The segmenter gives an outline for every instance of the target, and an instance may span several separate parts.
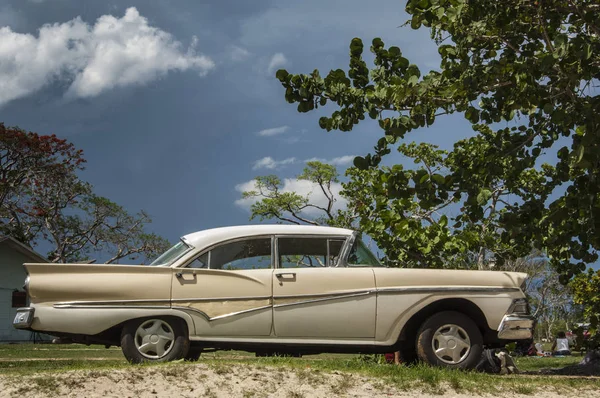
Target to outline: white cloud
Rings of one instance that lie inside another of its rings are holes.
[[[271,128],[262,130],[258,132],[257,131],[257,135],[262,136],[272,136],[285,133],[289,130],[289,126],[281,126],[279,127]]]
[[[278,168],[283,165],[292,164],[296,162],[296,158],[292,157],[279,161],[277,161],[270,157],[265,157],[258,160],[254,163],[253,170],[262,169],[262,168],[269,169],[274,169]]]
[[[353,161],[355,157],[355,155],[344,155],[344,156],[332,158],[332,159],[317,158],[315,157],[308,159],[305,160],[305,162],[314,161],[318,161],[322,163],[325,163],[330,164],[336,166],[346,166],[352,164]]]
[[[244,48],[233,45],[230,51],[230,56],[231,60],[237,62],[242,61],[249,57],[250,56],[250,52]]]
[[[185,52],[181,44],[169,33],[149,25],[147,20],[133,7],[127,9],[122,19],[107,14],[100,17],[92,27],[78,17],[66,23],[47,24],[40,27],[38,36],[14,32],[8,27],[0,28],[0,105],[17,98],[27,96],[54,81],[66,81],[69,85],[67,95],[74,97],[91,97],[113,88],[134,85],[140,85],[156,79],[171,71],[195,70],[202,76],[216,66],[209,57],[195,53],[197,38],[193,38],[191,46]]]
[[[288,62],[287,58],[285,57],[283,53],[277,53],[272,56],[267,69],[267,73],[271,74],[277,69],[287,64]]]
[[[305,180],[291,179],[287,178],[282,181],[283,185],[281,192],[294,192],[303,196],[308,196],[310,203],[323,207],[327,207],[328,201],[318,184]],[[333,207],[333,211],[346,208],[347,204],[346,200],[339,195],[342,188],[341,183],[332,183],[331,190],[336,200]],[[235,188],[240,193],[247,191],[257,191],[254,179],[237,185]],[[249,210],[252,204],[259,200],[255,198],[242,198],[235,201],[236,206]],[[314,208],[307,208],[302,214],[314,217],[322,215],[322,211]]]

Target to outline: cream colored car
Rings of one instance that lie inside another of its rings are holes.
[[[24,264],[29,274],[26,283],[31,305],[18,310],[13,326],[58,336],[63,340],[121,346],[125,356],[130,362],[167,361],[183,358],[197,359],[202,350],[239,349],[266,355],[275,353],[295,355],[322,352],[387,352],[399,350],[405,361],[421,360],[432,365],[463,368],[472,368],[479,359],[484,346],[497,347],[511,341],[531,338],[533,324],[521,286],[527,274],[507,272],[385,268],[353,231],[341,228],[282,225],[258,225],[211,229],[187,235],[149,266],[74,264]]]

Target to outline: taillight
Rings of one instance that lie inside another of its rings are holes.
[[[28,293],[29,287],[30,277],[28,274],[27,276],[24,283],[23,288],[24,291]]]

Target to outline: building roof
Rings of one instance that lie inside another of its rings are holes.
[[[348,229],[332,227],[303,225],[284,225],[280,224],[268,225],[253,225],[235,226],[209,229],[189,234],[182,237],[183,242],[200,249],[227,240],[252,236],[288,234],[286,235],[306,235],[349,236],[355,231]]]
[[[28,257],[33,261],[39,263],[43,263],[48,262],[48,259],[44,257],[26,245],[13,238],[9,236],[0,236],[0,245],[7,245],[13,249]]]

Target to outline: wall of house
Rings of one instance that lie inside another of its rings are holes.
[[[22,263],[31,262],[33,261],[25,255],[13,249],[8,245],[1,244],[0,247],[0,342],[13,341],[29,341],[32,337],[32,333],[28,331],[18,330],[13,328],[12,323],[16,313],[16,308],[12,308],[12,292],[16,289],[22,291],[26,273]]]

